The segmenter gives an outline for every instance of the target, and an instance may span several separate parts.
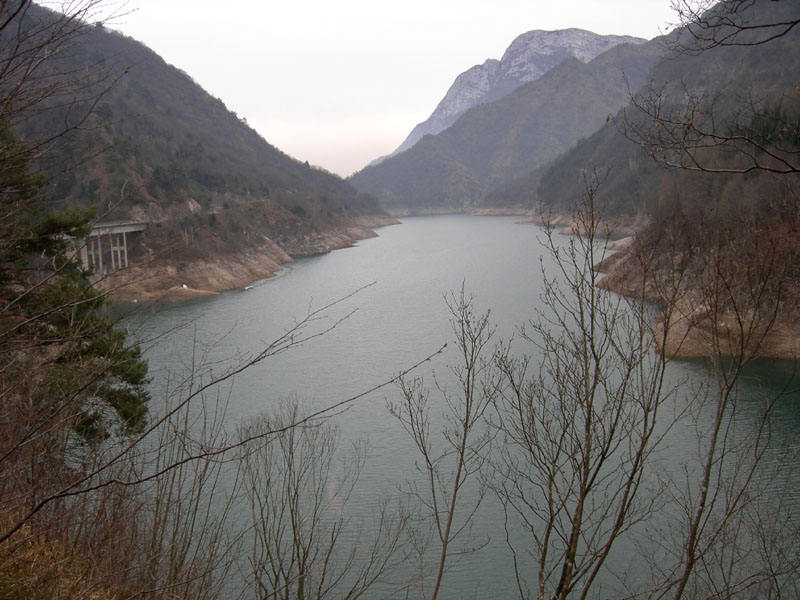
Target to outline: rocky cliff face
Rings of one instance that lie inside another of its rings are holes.
[[[454,123],[461,115],[474,106],[501,98],[528,82],[536,80],[569,56],[587,62],[609,49],[621,43],[641,43],[646,40],[629,36],[599,35],[579,28],[554,31],[534,30],[518,36],[505,52],[501,60],[490,59],[480,65],[476,65],[458,76],[442,100],[428,119],[414,128],[407,138],[391,155],[397,154],[411,147],[426,135],[439,133]]]

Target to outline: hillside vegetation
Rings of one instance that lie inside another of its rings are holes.
[[[718,14],[725,14],[724,26],[708,29],[722,36],[724,43],[712,42],[686,28],[672,42],[674,52],[654,66],[650,80],[611,121],[528,181],[537,184],[534,210],[546,214],[566,214],[587,192],[587,180],[602,182],[592,192],[596,205],[607,218],[650,224],[639,231],[632,244],[601,267],[609,273],[602,285],[627,295],[644,295],[672,311],[668,352],[685,356],[706,356],[711,353],[796,358],[798,354],[800,290],[800,52],[800,5],[794,2],[721,3],[703,19],[714,24]],[[731,322],[749,333],[731,334]]]
[[[352,236],[371,235],[367,230],[347,229],[359,222],[380,223],[387,217],[374,199],[358,192],[341,178],[293,159],[269,144],[218,99],[208,95],[185,73],[169,65],[142,44],[98,25],[84,33],[78,43],[61,52],[59,64],[52,67],[66,77],[84,71],[93,75],[86,83],[87,99],[73,106],[53,97],[49,109],[30,114],[17,130],[27,139],[43,139],[81,110],[94,109],[81,127],[51,144],[40,163],[52,179],[50,194],[56,206],[93,207],[99,220],[132,219],[151,223],[136,249],[140,265],[145,258],[150,266],[177,269],[198,260],[261,251],[269,240],[272,258],[312,254],[352,243]],[[33,6],[26,19],[50,19],[50,12]],[[181,278],[150,284],[153,289],[180,283]],[[200,275],[188,283],[198,287],[209,287]]]
[[[348,317],[351,295],[305,314],[269,342],[250,317],[245,348],[224,332],[210,340],[195,328],[173,339],[174,323],[162,322],[142,345],[161,339],[180,370],[153,363],[152,382],[142,354],[76,257],[74,242],[89,232],[85,204],[97,204],[107,218],[153,218],[143,246],[180,276],[215,279],[236,268],[283,252],[268,232],[303,251],[325,244],[373,205],[350,205],[341,182],[322,174],[316,184],[306,184],[302,165],[295,171],[220,172],[213,181],[215,148],[200,146],[178,160],[181,127],[170,129],[155,93],[142,137],[133,135],[118,172],[117,106],[102,74],[75,61],[94,0],[65,5],[72,10],[28,34],[18,19],[44,15],[25,0],[0,3],[0,509],[0,599],[176,599],[257,598],[476,597],[497,594],[554,598],[634,597],[739,599],[800,597],[796,432],[796,368],[760,376],[752,361],[778,348],[796,360],[800,301],[799,121],[791,90],[755,102],[755,89],[728,97],[698,81],[702,94],[661,86],[634,98],[636,119],[620,116],[616,125],[667,169],[675,195],[659,195],[649,226],[607,262],[609,233],[598,209],[622,215],[626,205],[596,196],[609,179],[602,173],[586,177],[569,239],[547,230],[539,303],[511,340],[499,340],[488,310],[480,312],[465,288],[446,297],[451,328],[446,345],[384,380],[371,363],[367,338],[356,353],[331,356],[351,372],[356,395],[329,383],[321,397],[308,401],[276,398],[271,371],[306,355],[292,352],[334,331]],[[733,36],[696,39],[711,53],[733,40],[765,47],[800,32],[800,12],[782,13],[788,2],[732,0],[718,6],[732,17]],[[406,442],[371,419],[356,427],[393,443],[376,448],[389,469],[367,466],[369,445],[333,419],[360,420],[363,404],[385,393],[386,416]],[[774,38],[735,34],[740,10],[778,6],[772,20],[790,25]],[[670,360],[684,345],[705,358],[677,371]],[[232,139],[202,138],[246,150],[248,130],[239,128]],[[496,587],[478,568],[499,566],[505,581]],[[234,405],[242,403],[263,413],[233,418]],[[41,164],[57,179],[49,200]],[[308,360],[309,377],[324,378],[329,371]],[[395,493],[375,494],[375,472]],[[632,299],[597,291],[600,285],[630,294]],[[652,298],[666,310],[654,321]],[[503,552],[484,562],[478,552]],[[257,406],[240,395],[242,383]],[[162,159],[175,162],[159,175]],[[159,242],[170,256],[154,253]]]
[[[706,127],[724,135],[757,127],[776,127],[775,140],[781,134],[781,144],[791,144],[800,112],[800,35],[794,31],[767,44],[722,46],[700,53],[672,53],[654,66],[647,85],[639,90],[632,103],[617,113],[614,119],[547,166],[537,179],[528,181],[537,185],[533,200],[549,209],[566,211],[584,192],[584,173],[595,169],[606,178],[598,193],[598,199],[609,213],[622,214],[651,213],[661,210],[671,211],[679,204],[691,212],[691,207],[723,201],[734,211],[738,203],[766,208],[769,203],[781,200],[764,191],[777,192],[781,186],[768,183],[775,178],[763,171],[755,170],[745,174],[708,172],[715,170],[740,170],[748,164],[743,154],[713,144],[701,150],[709,162],[706,172],[691,172],[678,168],[665,168],[665,160],[657,155],[668,148],[656,142],[658,123],[640,109],[657,105],[661,115],[687,115],[694,109],[693,127]],[[789,19],[800,11],[795,2],[761,2],[756,8],[764,19]],[[513,202],[510,193],[497,201]],[[794,133],[779,130],[787,125],[791,131],[793,121]],[[797,148],[785,147],[787,152],[796,154]]]
[[[586,64],[574,58],[566,59],[539,79],[523,86],[499,100],[472,108],[447,129],[435,136],[427,136],[410,149],[353,175],[350,180],[358,189],[375,195],[390,212],[416,212],[467,211],[480,206],[488,194],[529,170],[545,164],[600,127],[610,113],[616,112],[628,100],[628,85],[637,87],[643,84],[650,69],[663,52],[662,46],[657,41],[640,45],[620,44]]]

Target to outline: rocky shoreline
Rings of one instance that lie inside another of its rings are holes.
[[[636,235],[647,228],[651,219],[644,215],[614,218],[601,223],[597,232],[614,239],[605,246],[610,253],[594,269],[604,275],[597,286],[625,297],[644,298],[665,307],[653,329],[654,339],[661,340],[662,350],[667,356],[686,359],[693,358],[706,358],[715,353],[728,356],[741,353],[743,348],[755,358],[780,359],[797,359],[800,355],[800,320],[791,307],[800,307],[800,287],[785,285],[783,301],[773,318],[763,320],[763,324],[742,322],[731,312],[720,308],[713,316],[698,291],[687,287],[681,290],[667,308],[658,288],[656,280],[675,281],[674,274],[656,269],[645,277],[635,253]],[[563,235],[583,234],[571,215],[554,214],[545,216],[531,215],[524,222],[551,226]],[[746,341],[736,330],[747,330]]]
[[[262,246],[241,252],[201,260],[173,262],[157,258],[118,272],[100,283],[113,300],[121,302],[174,302],[212,295],[246,286],[256,281],[272,277],[295,258],[313,256],[352,246],[359,240],[378,236],[374,228],[397,224],[399,220],[389,216],[360,217],[348,224],[320,233],[307,233],[276,242],[267,239]],[[689,289],[683,291],[659,317],[653,331],[656,339],[663,339],[663,352],[672,358],[707,358],[714,351],[729,355],[740,351],[742,340],[728,324],[736,322],[736,316],[719,310],[713,319],[696,291]],[[656,289],[654,277],[644,278],[635,255],[635,232],[642,230],[647,221],[642,218],[625,218],[606,224],[607,230],[623,237],[608,244],[607,249],[613,252],[594,268],[605,275],[597,285],[602,288],[627,297],[642,297],[654,302],[664,304]],[[780,312],[765,332],[755,332],[760,340],[755,355],[761,358],[792,359],[800,357],[800,320]],[[558,226],[560,234],[571,235],[579,233],[571,218],[563,215],[555,215],[546,220],[550,225]],[[477,211],[476,215],[521,215],[512,211]],[[545,219],[529,216],[523,222],[543,224]],[[794,298],[795,307],[800,300],[800,290],[789,290]]]
[[[455,207],[433,208],[406,209],[402,208],[389,209],[389,213],[394,217],[400,218],[405,217],[428,216],[451,215],[486,216],[528,216],[531,210],[527,207],[521,206],[517,207],[478,208],[467,210]]]
[[[374,228],[397,224],[397,220],[387,215],[360,217],[352,222],[320,233],[308,233],[287,238],[278,242],[268,239],[260,246],[235,253],[217,256],[207,259],[174,261],[166,257],[149,257],[141,263],[120,271],[98,282],[114,302],[174,302],[218,294],[222,292],[244,287],[256,281],[273,277],[287,264],[295,258],[324,254],[337,249],[352,247],[360,240],[378,236]]]
[[[800,355],[800,322],[788,307],[799,305],[798,289],[786,288],[783,306],[773,313],[740,315],[722,306],[712,310],[697,289],[686,287],[679,290],[670,304],[657,318],[653,331],[655,340],[660,340],[661,351],[670,358],[706,358],[713,355],[732,356],[743,353],[753,358],[782,359],[797,359]],[[674,280],[673,274],[651,273],[645,278],[634,251],[635,241],[632,236],[613,243],[607,248],[615,252],[594,268],[605,275],[598,283],[599,287],[627,297],[642,297],[665,306],[664,299],[658,291],[655,282],[659,276],[666,281]]]
[[[618,217],[611,219],[603,219],[598,226],[598,233],[606,237],[618,238],[634,236],[638,232],[643,230],[649,223],[649,217],[642,215],[631,217]],[[565,235],[573,235],[585,233],[576,225],[572,215],[562,214],[545,215],[530,213],[528,217],[524,222],[542,225],[548,225],[554,228],[558,228],[559,233]]]

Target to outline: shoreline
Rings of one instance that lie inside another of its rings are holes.
[[[245,288],[255,282],[272,278],[296,258],[318,256],[336,250],[355,246],[357,241],[379,236],[373,229],[401,223],[393,216],[374,216],[362,218],[322,233],[305,235],[286,244],[287,250],[268,239],[262,246],[230,255],[177,263],[157,259],[119,271],[100,283],[114,302],[131,303],[181,302]],[[721,311],[714,322],[695,290],[682,290],[680,299],[661,311],[653,328],[654,339],[659,339],[667,328],[662,350],[671,358],[708,358],[713,352],[731,356],[740,346],[741,339],[725,324],[736,322],[735,316]],[[609,231],[626,235],[608,243],[606,247],[610,254],[593,268],[605,275],[597,284],[599,288],[627,297],[643,297],[664,307],[664,302],[657,292],[652,276],[643,287],[643,275],[633,253],[635,231],[640,231],[646,221],[642,218],[626,218],[607,223]],[[800,322],[778,315],[754,350],[754,357],[770,359],[794,359],[800,356]],[[527,214],[522,223],[560,225],[559,233],[566,235],[580,234],[569,215],[553,215],[547,220]],[[438,214],[464,214],[472,216],[512,216],[509,212],[437,213]],[[670,314],[670,322],[665,322],[666,314]]]
[[[778,311],[772,319],[752,315],[749,321],[742,321],[736,313],[722,306],[713,311],[699,292],[691,287],[683,288],[669,307],[658,291],[655,279],[660,273],[651,273],[646,280],[633,253],[635,238],[627,237],[610,244],[607,249],[615,251],[594,267],[605,276],[598,282],[597,287],[627,297],[642,298],[660,304],[661,310],[652,329],[655,342],[663,338],[663,346],[658,350],[670,358],[690,359],[705,358],[715,355],[731,357],[743,353],[753,358],[792,360],[800,357],[800,321]],[[670,274],[666,274],[665,282],[671,280]]]
[[[321,233],[306,234],[289,240],[281,246],[271,240],[266,240],[262,246],[247,249],[237,253],[196,260],[175,262],[161,257],[151,257],[143,263],[116,272],[96,283],[116,303],[133,303],[180,302],[244,288],[252,283],[274,277],[287,264],[298,258],[322,255],[335,250],[352,247],[360,240],[379,236],[375,228],[399,224],[398,220],[389,216],[375,215],[358,218],[348,223]]]

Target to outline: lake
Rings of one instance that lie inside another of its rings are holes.
[[[254,283],[251,288],[178,304],[143,307],[127,318],[126,325],[143,340],[160,339],[144,345],[153,378],[154,407],[167,380],[201,362],[209,365],[209,373],[221,374],[226,367],[260,351],[312,312],[334,303],[302,330],[313,339],[256,365],[237,376],[222,394],[229,402],[225,420],[231,428],[277,406],[285,398],[297,398],[309,411],[331,406],[388,381],[398,373],[424,361],[414,372],[432,386],[434,374],[451,391],[455,388],[447,366],[459,363],[445,297],[465,289],[479,314],[488,310],[497,329],[495,340],[510,339],[541,305],[543,289],[542,269],[554,275],[554,263],[543,247],[544,229],[509,217],[448,216],[404,218],[402,225],[380,228],[378,237],[359,242],[359,246],[293,262],[274,278]],[[347,404],[332,417],[344,440],[367,440],[368,459],[349,509],[355,515],[369,512],[381,495],[394,493],[409,480],[416,478],[415,463],[419,458],[405,431],[387,409],[387,401],[398,400],[397,387],[389,385]],[[488,496],[475,519],[473,546],[489,541],[480,551],[462,557],[445,576],[444,597],[515,597],[514,574],[505,540],[502,512],[497,501]],[[776,447],[794,447],[800,427],[797,392],[781,403],[773,419],[773,440]],[[759,389],[764,380],[776,387],[792,375],[786,363],[760,363],[749,373],[746,386],[753,399],[743,412],[757,414]],[[702,361],[684,361],[671,364],[669,378],[704,381],[705,371]],[[690,450],[693,431],[676,431],[666,453],[674,452],[676,462]],[[633,546],[621,547],[611,564],[631,566]],[[433,393],[433,424],[440,423],[441,397]],[[568,238],[559,235],[557,244],[565,244]]]

